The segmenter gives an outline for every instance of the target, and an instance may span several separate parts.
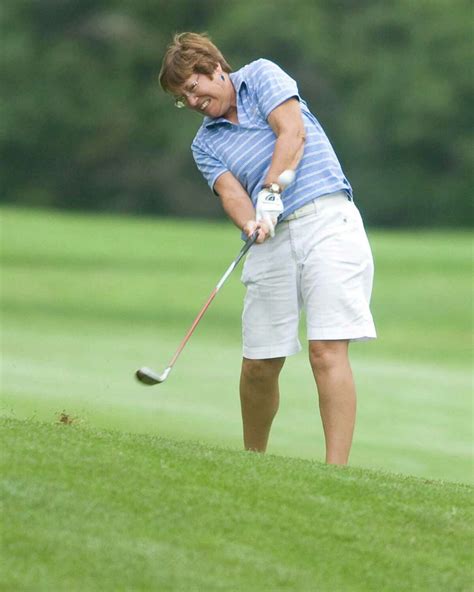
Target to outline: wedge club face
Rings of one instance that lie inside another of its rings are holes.
[[[146,385],[154,385],[159,384],[165,381],[171,371],[171,367],[166,368],[163,373],[159,374],[147,367],[143,367],[136,371],[136,378],[142,383]]]

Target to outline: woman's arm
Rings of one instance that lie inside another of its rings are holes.
[[[276,182],[280,174],[285,170],[290,169],[295,170],[303,155],[304,149],[305,131],[299,103],[296,99],[289,99],[273,110],[268,117],[268,121],[277,138],[271,164],[264,183]],[[220,198],[224,210],[230,219],[249,236],[258,228],[260,233],[257,242],[263,242],[269,235],[269,229],[263,221],[255,222],[255,209],[249,196],[237,178],[229,171],[219,176],[214,187]]]
[[[291,169],[295,171],[304,153],[305,130],[299,102],[296,98],[291,98],[274,109],[268,116],[268,122],[277,137],[270,167],[265,179],[265,183],[277,182],[278,177],[284,170]]]
[[[269,230],[267,226],[264,222],[256,222],[255,217],[255,210],[250,197],[236,177],[230,172],[226,172],[218,177],[214,187],[220,198],[224,210],[227,215],[234,223],[239,228],[250,237],[256,229],[259,229],[258,243],[263,242],[269,234]]]

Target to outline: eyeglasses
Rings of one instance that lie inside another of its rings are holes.
[[[183,91],[183,95],[179,96],[175,98],[175,106],[179,109],[186,107],[188,103],[187,99],[192,95],[194,98],[199,82],[199,75],[198,73],[196,80],[189,84],[188,89],[189,90]]]

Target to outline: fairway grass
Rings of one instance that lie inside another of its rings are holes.
[[[242,591],[269,592],[283,591],[306,592],[418,592],[466,592],[472,589],[472,487],[359,469],[331,467],[316,462],[218,449],[193,442],[181,442],[158,437],[92,429],[80,424],[70,425],[3,419],[1,423],[3,513],[1,590],[59,592],[157,591],[182,592]]]
[[[243,294],[238,269],[213,302],[165,384],[150,388],[135,383],[133,372],[145,364],[162,372],[204,301],[240,248],[238,232],[228,223],[99,216],[4,208],[2,212],[2,365],[0,414],[5,417],[53,421],[62,410],[79,418],[85,427],[164,436],[176,440],[196,440],[233,449],[241,449],[241,424],[237,390],[240,361],[240,318]],[[384,232],[368,230],[376,265],[373,310],[379,337],[375,342],[351,345],[351,354],[358,391],[358,418],[351,460],[352,465],[451,481],[472,482],[471,272],[470,235],[464,232]],[[281,405],[270,438],[270,454],[311,459],[324,459],[324,440],[318,414],[315,386],[304,352],[287,360],[281,379]]]

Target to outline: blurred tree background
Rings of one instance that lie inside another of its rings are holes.
[[[1,11],[1,89],[0,110],[1,196],[2,202],[69,209],[111,211],[161,215],[215,217],[223,216],[219,204],[195,169],[189,146],[200,122],[199,114],[174,110],[171,99],[158,88],[157,76],[163,54],[175,31],[207,31],[235,69],[261,56],[277,62],[298,81],[300,92],[327,132],[355,190],[356,200],[369,224],[379,226],[466,226],[472,222],[471,196],[473,155],[472,6],[471,0],[399,0],[391,3],[372,0],[296,0],[290,2],[275,0],[165,0],[3,0]]]

